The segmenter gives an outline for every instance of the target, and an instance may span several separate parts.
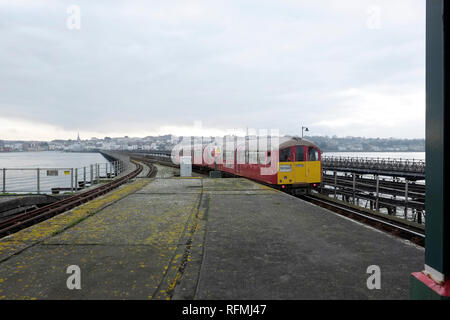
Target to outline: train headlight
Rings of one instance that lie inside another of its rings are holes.
[[[292,166],[290,165],[280,165],[280,172],[291,172],[292,170]]]

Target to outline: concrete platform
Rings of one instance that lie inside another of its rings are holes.
[[[284,194],[276,193],[236,195],[227,195],[211,192],[205,248],[202,270],[196,294],[197,299],[303,299],[409,299],[409,275],[415,270],[420,270],[424,263],[424,250],[404,241],[344,218],[324,209]],[[367,269],[371,264],[381,267],[381,290],[368,290],[366,283],[368,278]]]
[[[90,203],[91,208],[79,208],[0,240],[0,299],[408,299],[410,273],[423,268],[424,250],[404,241],[341,217],[331,212],[287,195],[244,179],[175,178],[176,168],[159,167],[158,175],[152,179],[140,178],[126,187],[112,193],[96,207]],[[381,290],[369,290],[366,285],[367,269],[371,264],[381,267]],[[68,265],[78,265],[81,270],[81,290],[69,290],[66,286]]]

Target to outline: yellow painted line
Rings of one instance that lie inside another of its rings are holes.
[[[260,186],[262,190],[265,190],[277,192],[281,193],[281,191],[274,188],[270,187],[266,185],[261,184]]]
[[[194,243],[195,236],[200,227],[201,219],[203,219],[204,214],[204,210],[199,208],[201,197],[198,197],[195,204],[190,208],[192,217],[192,221],[186,226],[186,232],[184,236],[191,240],[189,247],[189,252],[186,251],[187,247],[179,246],[177,253],[173,258],[170,263],[172,266],[172,270],[166,270],[167,281],[159,291],[156,297],[151,297],[158,299],[171,300],[174,293],[175,288],[180,281],[183,277],[181,270],[182,264],[191,262],[192,251],[194,246],[198,244]],[[186,259],[187,260],[183,261],[185,253],[187,253]]]
[[[34,244],[61,232],[70,227],[80,222],[86,218],[98,212],[107,206],[122,199],[147,185],[152,180],[148,180],[139,179],[139,180],[112,191],[107,194],[79,206],[69,211],[63,213],[13,234],[0,239],[0,261]]]

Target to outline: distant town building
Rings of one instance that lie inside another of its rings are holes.
[[[148,136],[144,138],[116,137],[106,137],[103,139],[98,139],[94,137],[89,140],[81,140],[79,132],[75,141],[71,139],[67,140],[56,139],[49,142],[23,141],[14,141],[0,140],[0,152],[37,151],[70,151],[119,150],[170,150],[176,145],[182,141],[182,137],[178,137],[173,135],[155,136]],[[350,137],[340,138],[336,136],[330,137],[305,137],[314,142],[325,152],[420,152],[425,152],[425,139],[378,139],[355,137]]]

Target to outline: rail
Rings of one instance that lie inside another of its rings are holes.
[[[118,160],[111,162],[90,164],[90,165],[77,168],[71,167],[67,168],[61,167],[35,168],[0,168],[0,193],[56,193],[60,191],[73,192],[99,183],[100,179],[109,178],[114,178],[121,174],[124,170],[124,162]]]
[[[17,215],[13,217],[0,222],[0,238],[42,221],[80,205],[104,194],[116,188],[134,178],[143,170],[143,166],[139,163],[136,163],[136,169],[130,173],[126,175],[113,180],[113,181],[76,195],[29,212]]]
[[[425,207],[425,185],[403,179],[396,178],[377,175],[363,175],[354,173],[334,171],[328,171],[324,169],[322,173],[322,182],[316,190],[322,194],[355,205],[373,210],[389,215],[398,217],[421,224],[425,223],[426,214]]]
[[[392,171],[413,173],[423,175],[425,174],[425,160],[409,159],[387,158],[373,158],[349,157],[323,156],[322,163],[324,168],[341,168],[362,169]]]
[[[391,219],[378,215],[372,214],[353,208],[351,208],[345,205],[335,203],[329,199],[325,199],[319,198],[313,195],[309,195],[307,196],[298,196],[299,198],[315,204],[347,217],[364,223],[376,228],[408,240],[423,247],[425,244],[425,233],[423,228]]]

